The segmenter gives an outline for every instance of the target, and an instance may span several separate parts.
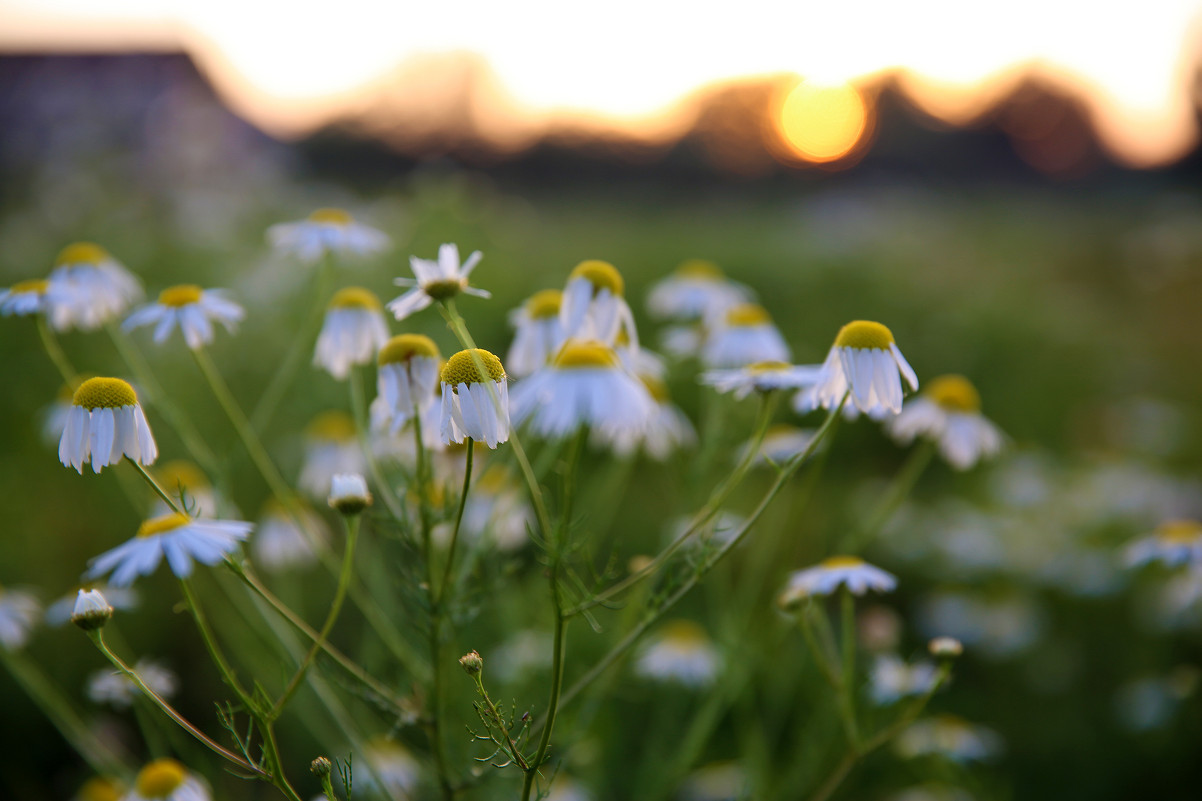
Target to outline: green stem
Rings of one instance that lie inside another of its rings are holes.
[[[936,450],[936,442],[932,439],[924,439],[911,452],[868,519],[853,536],[849,544],[848,553],[855,553],[870,541],[889,520],[897,509],[908,496],[929,464]]]
[[[353,364],[349,381],[350,387],[352,414],[361,448],[373,479],[384,502],[393,518],[399,523],[405,518],[399,500],[396,496],[392,486],[385,478],[374,453],[369,438],[364,388],[360,368]]]
[[[466,437],[466,460],[464,478],[448,549],[442,578],[435,599],[435,608],[441,608],[442,603],[446,596],[448,586],[452,579],[453,562],[471,482],[473,462],[474,443],[472,437]]]
[[[47,354],[57,369],[66,385],[73,388],[78,374],[67,357],[46,318],[46,314],[36,314],[36,323],[40,339]]]
[[[481,674],[477,673],[474,677],[475,684],[478,692],[483,699],[492,722],[501,732],[504,737],[504,746],[517,766],[525,772],[529,766],[513,738],[505,722],[505,718],[491,698],[484,687]]]
[[[162,500],[177,514],[184,514],[172,498],[144,468],[141,464],[127,456],[123,458],[133,466],[142,477]]]
[[[811,602],[801,608],[796,617],[805,640],[815,661],[823,675],[834,690],[840,693],[840,678],[833,668],[826,650],[815,633],[810,619],[810,615],[816,605]],[[817,614],[824,614],[821,610],[817,610]]]
[[[840,685],[840,703],[850,747],[855,750],[859,750],[859,736],[855,710],[856,680],[855,661],[856,643],[854,597],[846,587],[840,588],[841,626],[842,675]]]
[[[195,621],[205,645],[224,682],[235,694],[248,711],[253,714],[257,707],[245,689],[241,685],[223,653],[204,615],[188,580],[180,579],[180,585],[188,608]]]

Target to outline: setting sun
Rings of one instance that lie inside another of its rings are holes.
[[[785,96],[775,121],[779,135],[795,156],[807,162],[818,163],[834,162],[850,154],[862,140],[869,124],[869,109],[862,94],[850,84],[825,85],[810,81],[802,81]]]

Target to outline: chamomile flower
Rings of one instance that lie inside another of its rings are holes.
[[[564,329],[560,314],[563,293],[559,290],[547,289],[535,293],[520,307],[512,311],[509,316],[510,323],[515,329],[514,339],[508,352],[506,362],[512,375],[523,377],[546,365],[559,349],[565,340]]]
[[[48,305],[47,294],[49,286],[49,281],[43,279],[21,281],[6,289],[0,290],[0,316],[30,316],[47,311]]]
[[[99,473],[103,467],[116,463],[124,456],[139,464],[152,464],[158,456],[157,446],[133,388],[125,381],[114,378],[96,377],[85,381],[74,391],[72,406],[60,439],[59,458],[62,465],[73,467],[82,475],[82,466],[90,462],[94,473]]]
[[[1136,567],[1156,562],[1169,567],[1173,567],[1185,564],[1194,565],[1202,565],[1202,523],[1194,520],[1169,520],[1160,524],[1154,532],[1130,544],[1125,551],[1124,558],[1128,567]]]
[[[914,391],[918,389],[918,378],[897,347],[890,330],[882,324],[868,321],[854,321],[842,327],[823,365],[821,374],[812,391],[815,407],[830,409],[838,405],[850,390],[849,401],[865,414],[900,413],[902,405],[902,377]]]
[[[114,778],[106,776],[93,776],[83,783],[71,801],[122,801],[126,794],[126,789],[123,783]]]
[[[817,381],[821,369],[816,366],[796,366],[776,361],[755,362],[741,368],[710,370],[702,373],[699,378],[700,383],[714,387],[719,392],[724,393],[731,392],[738,401],[745,398],[753,392],[766,393],[774,390],[797,389],[812,385]]]
[[[295,520],[291,513],[276,500],[271,499],[267,503],[259,520],[254,537],[251,541],[251,553],[255,563],[266,569],[275,571],[308,565],[316,560],[316,547],[311,538],[328,539],[328,529],[323,519],[312,510],[304,506],[300,507]]]
[[[514,388],[513,417],[518,422],[529,420],[535,433],[543,437],[556,438],[570,436],[582,426],[589,426],[609,443],[620,437],[639,436],[650,422],[657,409],[645,385],[623,369],[613,348],[599,341],[568,340],[549,365],[530,376]]]
[[[872,668],[869,693],[877,704],[886,705],[909,696],[922,695],[928,692],[935,686],[938,676],[938,669],[934,663],[927,661],[921,661],[909,664],[894,654],[883,654],[876,657]]]
[[[141,307],[129,315],[123,324],[125,330],[151,325],[155,325],[154,342],[162,345],[177,326],[180,330],[188,347],[194,350],[211,343],[214,338],[214,321],[220,323],[229,333],[233,333],[237,325],[245,316],[244,309],[224,296],[223,290],[206,290],[196,285],[186,284],[167,288],[161,292],[157,302]]]
[[[646,306],[653,316],[660,319],[689,320],[701,319],[721,314],[731,307],[752,301],[753,293],[748,287],[729,280],[713,262],[701,259],[690,259],[681,263],[671,275],[650,287]]]
[[[312,497],[324,501],[327,497],[333,475],[341,473],[365,473],[367,468],[366,459],[358,441],[354,422],[345,412],[330,410],[317,415],[304,429],[304,455],[298,485]]]
[[[471,540],[484,538],[500,550],[509,551],[522,547],[528,540],[528,532],[535,520],[533,510],[526,498],[524,488],[515,482],[511,474],[503,466],[494,465],[487,468],[473,485],[465,503],[462,530]]]
[[[388,308],[399,322],[437,301],[450,299],[461,292],[483,298],[491,298],[490,292],[469,286],[469,275],[482,258],[481,251],[474,251],[461,265],[457,244],[442,244],[436,261],[410,257],[410,263],[415,279],[398,278],[393,282],[399,286],[414,287],[388,304]]]
[[[929,437],[937,442],[940,453],[946,461],[959,471],[969,469],[981,459],[994,456],[1001,450],[1004,437],[1000,430],[980,413],[980,395],[970,381],[960,375],[943,375],[929,381],[922,394],[905,403],[900,413],[885,424],[892,436],[901,444],[908,444],[919,436]]]
[[[788,346],[766,310],[757,304],[745,303],[729,308],[710,324],[701,351],[702,362],[709,368],[739,368],[758,363],[769,362],[789,362],[791,357]]]
[[[994,731],[983,726],[971,724],[961,718],[949,715],[942,715],[916,722],[901,733],[896,742],[897,749],[903,756],[912,757],[935,754],[940,755],[957,762],[981,761],[991,758],[1001,750],[1002,744],[1000,736]]]
[[[143,297],[141,283],[106,251],[94,243],[80,242],[68,246],[61,251],[49,276],[46,294],[51,325],[58,331],[73,328],[92,330],[123,315],[130,305]]]
[[[378,365],[377,382],[378,395],[388,415],[390,433],[395,434],[417,413],[424,411],[434,404],[438,387],[441,356],[435,343],[428,337],[416,334],[403,334],[391,338],[379,350],[377,358]]]
[[[93,703],[110,705],[115,708],[123,709],[130,707],[143,692],[127,675],[107,668],[92,672],[87,681],[86,694]],[[151,659],[142,658],[137,661],[133,669],[152,692],[164,699],[170,699],[178,690],[178,678],[174,672],[160,663]]]
[[[318,337],[313,362],[314,366],[322,367],[338,380],[346,379],[353,365],[369,363],[376,352],[388,341],[389,333],[379,300],[374,293],[361,287],[347,287],[336,292],[329,304],[321,331]]]
[[[636,663],[636,672],[640,675],[654,680],[678,682],[689,687],[703,687],[712,683],[716,677],[721,665],[720,655],[703,628],[692,621],[677,620],[666,623],[660,630],[657,636],[644,647]]]
[[[201,780],[176,760],[168,758],[153,760],[143,767],[137,775],[134,788],[122,801],[211,801],[210,793]]]
[[[100,592],[110,606],[117,610],[129,610],[135,608],[138,602],[137,592],[133,589],[112,587],[105,584],[90,583],[76,587],[69,593],[57,599],[46,608],[44,619],[47,625],[58,626],[66,624],[73,616],[80,591],[96,590]]]
[[[17,650],[24,646],[32,630],[41,616],[41,606],[35,597],[27,591],[0,587],[0,647],[10,650]]]
[[[788,606],[807,597],[830,595],[841,586],[845,586],[853,595],[863,595],[869,590],[880,592],[890,592],[896,588],[897,580],[892,574],[871,565],[856,556],[836,556],[829,558],[814,566],[791,574],[780,600],[781,606]]]
[[[101,628],[113,617],[114,609],[101,592],[95,589],[89,590],[79,589],[70,619],[79,628],[89,631]]]
[[[440,374],[442,393],[440,432],[444,443],[460,443],[469,437],[476,441],[486,442],[490,449],[509,439],[510,411],[506,373],[501,362],[494,354],[482,349],[463,350],[452,356],[443,367]]]
[[[367,256],[383,251],[390,243],[389,237],[382,232],[354,220],[348,212],[335,208],[323,208],[315,211],[305,220],[276,224],[268,229],[267,236],[270,243],[279,252],[292,255],[304,262],[316,262],[328,253]]]
[[[249,536],[254,525],[242,521],[194,519],[184,514],[172,513],[143,521],[134,538],[92,559],[86,577],[93,580],[112,571],[108,582],[115,587],[127,587],[140,575],[149,575],[155,571],[164,555],[176,577],[187,578],[191,574],[194,560],[210,566],[219,562]]]
[[[676,451],[692,447],[697,441],[696,431],[688,417],[671,399],[664,381],[650,375],[639,375],[639,379],[645,387],[653,402],[652,414],[643,428],[623,427],[599,429],[595,432],[595,439],[610,446],[619,456],[629,456],[641,448],[652,460],[663,461]]]
[[[360,513],[372,503],[372,497],[367,487],[366,479],[360,474],[336,474],[332,477],[330,492],[328,499],[328,505],[342,514],[349,517]]]
[[[588,260],[577,265],[570,274],[564,290],[559,313],[565,339],[581,339],[596,340],[611,346],[617,344],[620,332],[625,331],[630,346],[638,347],[638,338],[632,313],[624,297],[625,282],[618,270],[606,261]]]

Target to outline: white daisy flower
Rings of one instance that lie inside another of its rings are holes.
[[[994,731],[983,726],[972,724],[952,715],[943,715],[915,722],[901,733],[896,741],[897,750],[904,756],[910,758],[926,755],[940,755],[957,762],[980,761],[988,759],[1000,752],[1002,745],[1001,737]]]
[[[39,279],[19,282],[6,289],[0,290],[0,316],[29,316],[41,313],[48,310],[48,303],[47,294],[49,286],[48,280]]]
[[[139,280],[102,248],[92,243],[82,242],[70,245],[62,250],[49,277],[46,297],[51,325],[57,330],[66,330],[73,327],[85,330],[92,330],[123,315],[130,305],[144,296]]]
[[[515,329],[514,339],[508,352],[506,362],[512,375],[518,377],[524,377],[545,366],[558,351],[565,340],[563,322],[559,319],[563,293],[559,290],[550,289],[536,292],[520,307],[509,314],[509,322]]]
[[[306,427],[304,434],[304,453],[298,486],[315,499],[326,500],[334,474],[342,473],[364,473],[367,469],[367,462],[359,443],[354,422],[344,411],[331,410],[317,415]]]
[[[851,403],[867,415],[901,412],[903,390],[901,381],[903,377],[913,390],[918,390],[918,379],[896,345],[891,331],[882,324],[868,321],[852,321],[841,329],[822,367],[822,374],[812,391],[815,407],[830,409],[838,405],[849,390]]]
[[[442,244],[436,261],[410,257],[410,263],[415,279],[398,278],[393,282],[397,285],[414,287],[389,303],[388,308],[399,321],[430,306],[434,301],[450,299],[461,292],[483,298],[491,298],[490,292],[469,286],[468,279],[471,272],[483,257],[480,251],[474,251],[461,265],[457,244]]]
[[[869,590],[880,592],[889,592],[895,589],[897,584],[896,577],[853,556],[835,556],[827,559],[814,566],[791,574],[780,600],[782,606],[789,606],[808,597],[832,594],[842,585],[855,595],[863,595]]]
[[[1168,520],[1160,524],[1154,532],[1130,544],[1124,552],[1124,561],[1128,567],[1136,567],[1155,562],[1171,567],[1187,564],[1192,565],[1202,565],[1202,523],[1194,520]]]
[[[938,669],[934,663],[927,661],[920,661],[910,665],[895,654],[881,654],[876,657],[871,672],[869,693],[875,703],[882,705],[887,705],[906,697],[926,694],[934,687],[938,676]]]
[[[738,401],[745,398],[753,392],[766,393],[774,390],[797,389],[812,385],[816,382],[821,370],[819,366],[796,366],[776,361],[755,362],[741,368],[710,370],[702,373],[699,378],[700,383],[713,387],[719,392],[724,393],[731,392]]]
[[[486,442],[490,449],[509,439],[510,412],[506,374],[502,363],[494,354],[482,349],[462,350],[452,356],[443,367],[440,374],[442,393],[440,430],[443,443],[460,443],[469,437],[478,442]]]
[[[161,487],[176,501],[180,508],[195,517],[215,517],[222,505],[222,501],[203,472],[192,462],[185,460],[173,460],[155,467],[153,474]],[[151,508],[151,516],[166,514],[173,510],[157,496]]]
[[[195,284],[181,284],[165,289],[159,293],[158,302],[144,306],[125,318],[125,323],[121,327],[127,331],[147,325],[154,325],[154,343],[162,345],[177,326],[184,337],[184,341],[193,351],[213,341],[213,321],[220,322],[231,335],[246,313],[242,307],[227,298],[220,289],[202,289]]]
[[[501,551],[515,550],[528,543],[528,532],[535,522],[534,512],[526,498],[524,488],[516,483],[510,473],[501,465],[494,465],[485,470],[473,484],[464,509],[462,532],[472,540],[484,538]]]
[[[103,467],[117,463],[124,456],[142,465],[152,464],[158,456],[157,447],[133,387],[125,381],[114,378],[96,377],[84,381],[73,394],[72,407],[59,443],[59,458],[62,465],[72,467],[82,474],[82,466],[90,462],[94,473],[99,473]]]
[[[366,789],[379,788],[390,798],[407,799],[416,789],[420,780],[420,767],[418,762],[403,745],[393,740],[381,736],[373,738],[364,747],[364,758],[368,769],[362,777],[356,774],[355,783],[358,787],[360,780]]]
[[[689,620],[675,620],[664,624],[656,637],[644,646],[637,660],[635,668],[639,675],[659,681],[675,681],[690,687],[703,687],[712,683],[716,677],[721,665],[720,655],[703,628]]]
[[[625,332],[629,346],[638,348],[638,338],[632,313],[624,297],[624,279],[613,265],[600,260],[587,260],[576,266],[570,274],[564,290],[560,310],[560,318],[565,339],[591,339],[612,346],[617,344],[620,332]]]
[[[967,470],[983,458],[995,456],[1003,446],[1004,436],[1000,430],[980,413],[980,395],[970,381],[960,375],[943,375],[929,381],[922,395],[907,401],[898,415],[887,422],[886,427],[895,440],[902,444],[909,444],[918,436],[926,436],[935,440],[944,459],[957,470]]]
[[[711,323],[701,351],[701,357],[704,364],[711,368],[738,368],[762,362],[789,362],[791,358],[790,350],[768,313],[762,306],[748,303],[732,307]]]
[[[147,763],[138,773],[134,788],[122,801],[211,801],[210,793],[202,781],[174,759],[164,758]]]
[[[389,418],[389,433],[396,434],[417,413],[424,411],[434,404],[439,381],[441,356],[435,343],[428,337],[416,334],[402,334],[391,338],[379,350],[377,358],[378,365],[377,382],[378,395]]]
[[[78,586],[68,594],[57,599],[46,608],[44,619],[47,625],[58,627],[69,622],[73,614],[80,591],[96,590],[102,594],[108,604],[116,610],[126,611],[135,608],[138,603],[138,596],[136,591],[132,589],[111,587],[105,584],[92,583]]]
[[[70,619],[72,623],[86,630],[93,630],[103,627],[113,615],[114,610],[102,593],[95,589],[89,590],[79,589]]]
[[[0,588],[0,647],[10,650],[16,650],[23,647],[41,615],[41,605],[31,593],[21,590]]]
[[[330,507],[345,515],[353,515],[361,512],[372,503],[372,496],[368,490],[366,480],[363,475],[355,473],[335,474],[332,478],[328,503]]]
[[[372,437],[371,446],[377,459],[398,463],[413,471],[416,467],[417,459],[415,438],[411,430],[414,420],[411,414],[404,425],[394,431],[393,418],[384,397],[378,396],[371,404],[370,409]],[[433,401],[420,411],[421,435],[424,449],[436,457],[448,447],[441,439],[441,405],[438,401],[441,397],[440,385],[436,384],[437,394],[432,393]]]
[[[369,363],[376,352],[388,341],[389,331],[377,296],[369,290],[359,287],[347,287],[336,292],[329,304],[321,331],[317,340],[313,362],[314,366],[322,367],[338,380],[346,379],[353,365]]]
[[[246,539],[254,526],[250,523],[240,521],[193,519],[184,514],[174,513],[144,520],[134,538],[92,559],[85,577],[94,579],[113,571],[108,583],[117,587],[129,586],[139,575],[151,575],[165,555],[173,573],[180,578],[186,578],[191,574],[193,560],[212,566],[221,561],[225,555],[237,549],[238,543]]]
[[[348,212],[334,207],[315,210],[306,220],[273,225],[268,229],[267,236],[272,246],[279,252],[294,256],[305,262],[316,262],[326,254],[352,254],[358,256],[367,256],[383,251],[390,245],[390,239],[386,234],[369,226],[356,222]]]
[[[655,413],[655,404],[645,385],[622,368],[616,352],[603,342],[568,340],[550,364],[515,386],[513,401],[513,419],[519,422],[529,419],[534,432],[543,437],[556,438],[571,436],[582,426],[589,426],[607,443],[622,437],[640,437]]]
[[[700,259],[690,259],[680,264],[673,274],[650,287],[646,306],[652,315],[660,319],[691,320],[714,317],[739,304],[750,302],[753,298],[753,293],[747,286],[728,280],[714,262]]]
[[[653,409],[646,425],[641,428],[623,427],[596,430],[593,439],[609,446],[620,456],[629,456],[640,448],[653,460],[664,461],[674,452],[694,446],[697,441],[697,434],[690,420],[680,408],[672,402],[665,383],[657,378],[646,374],[638,376],[653,401]]]
[[[259,565],[269,570],[282,570],[311,564],[316,560],[317,550],[310,538],[316,537],[324,540],[328,538],[328,530],[323,519],[311,509],[302,506],[298,514],[300,521],[299,525],[287,509],[273,499],[267,503],[260,518],[250,547],[253,559]]]
[[[122,709],[130,707],[142,693],[134,681],[123,673],[106,668],[93,672],[87,680],[86,694],[93,703],[110,705],[116,708]],[[160,663],[150,659],[142,658],[137,661],[133,668],[149,689],[157,695],[165,699],[171,698],[178,690],[178,679],[175,673]]]

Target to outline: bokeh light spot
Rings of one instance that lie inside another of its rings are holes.
[[[822,163],[837,161],[852,152],[863,138],[868,129],[869,110],[866,98],[851,84],[826,85],[803,80],[785,96],[775,121],[778,133],[793,155],[807,162]]]

